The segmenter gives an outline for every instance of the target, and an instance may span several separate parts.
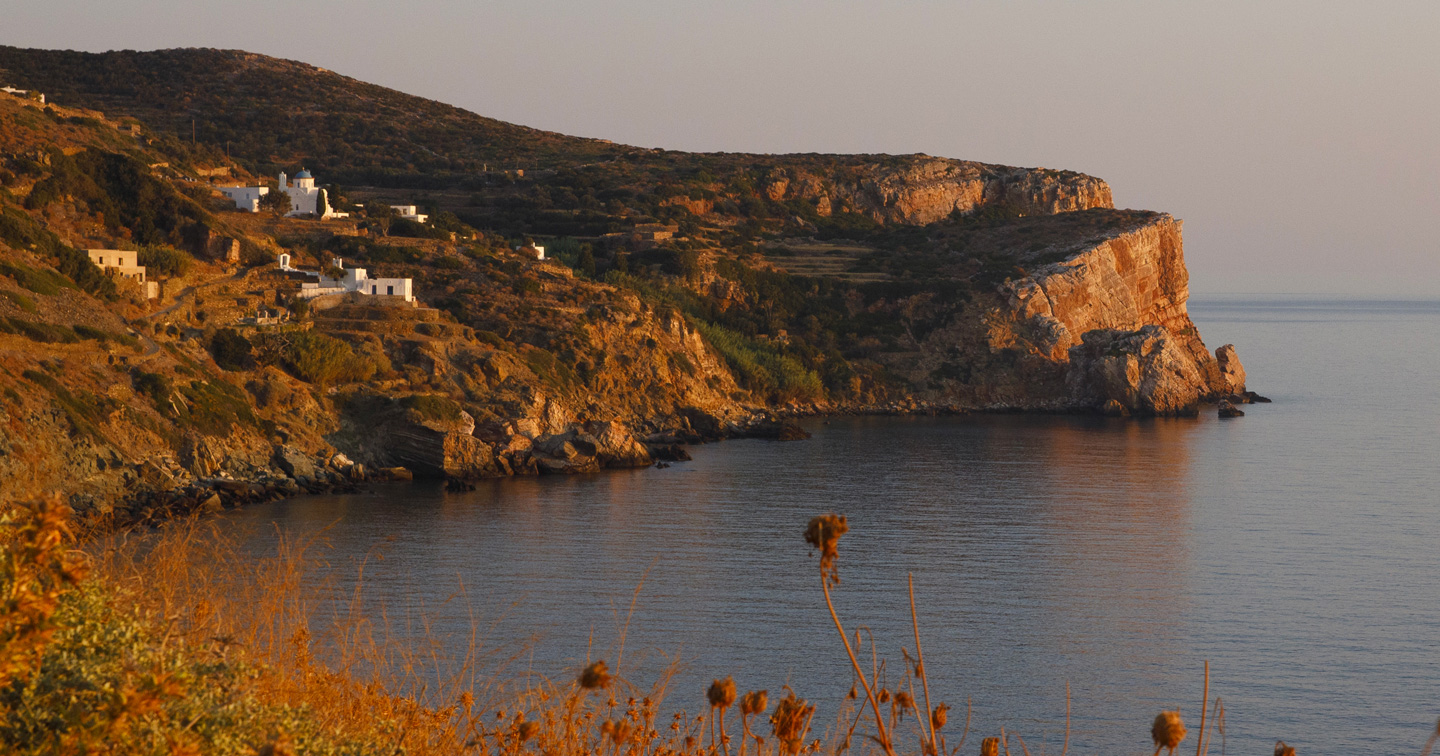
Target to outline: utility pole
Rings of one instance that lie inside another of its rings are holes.
[[[192,148],[196,143],[196,121],[192,117]]]

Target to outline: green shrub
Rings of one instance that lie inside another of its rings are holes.
[[[754,392],[782,400],[817,400],[824,397],[824,387],[816,372],[807,368],[796,358],[781,353],[772,346],[747,338],[723,327],[695,319],[692,323],[712,346],[725,358],[742,385]]]
[[[66,417],[74,433],[91,439],[101,444],[109,442],[97,427],[102,422],[108,413],[117,407],[118,403],[106,397],[101,397],[82,391],[77,394],[72,392],[48,374],[33,369],[22,372],[24,378],[46,389],[54,398]]]
[[[20,286],[38,294],[49,296],[58,295],[63,288],[77,288],[71,281],[51,270],[31,268],[22,264],[0,263],[0,273],[14,279]]]
[[[183,276],[188,270],[193,258],[187,253],[169,246],[158,245],[142,247],[137,254],[138,264],[147,267],[147,275],[153,276],[176,277]]]
[[[459,420],[462,409],[458,403],[446,397],[437,395],[412,395],[403,398],[399,401],[399,405],[407,410],[420,420],[447,421]]]
[[[4,297],[23,311],[29,313],[34,313],[36,310],[36,305],[34,301],[16,292],[12,292],[7,290],[0,290],[0,297]]]
[[[236,371],[249,369],[254,363],[252,355],[252,345],[250,341],[233,329],[226,328],[217,331],[212,338],[210,346],[212,355],[218,365],[225,370]]]
[[[180,421],[204,433],[215,435],[228,434],[236,424],[255,426],[257,421],[245,396],[239,389],[223,380],[195,381],[180,389],[186,405]]]
[[[284,358],[285,364],[296,376],[308,382],[320,385],[365,381],[373,377],[379,368],[374,355],[357,355],[348,343],[332,337],[311,331],[293,334]]]
[[[73,326],[74,331],[81,339],[98,341],[103,343],[113,342],[134,348],[139,347],[139,340],[130,334],[114,332],[81,324]]]
[[[44,343],[77,343],[81,337],[72,329],[63,325],[41,322],[35,322],[17,318],[0,318],[0,328],[5,332],[23,336],[33,341]]]

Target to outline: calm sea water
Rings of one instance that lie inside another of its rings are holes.
[[[1440,714],[1440,303],[1270,300],[1194,301],[1191,310],[1208,344],[1236,343],[1254,389],[1275,399],[1238,419],[1115,420],[1073,417],[857,418],[813,424],[814,439],[796,443],[737,441],[697,448],[690,464],[588,477],[503,480],[459,496],[428,485],[382,487],[370,494],[305,498],[231,513],[261,551],[272,547],[275,529],[302,536],[326,528],[327,558],[346,577],[368,556],[364,595],[396,616],[422,610],[462,644],[475,615],[491,646],[529,650],[517,667],[559,677],[573,674],[588,653],[613,661],[620,628],[639,585],[623,675],[647,683],[667,653],[687,662],[669,701],[699,709],[709,679],[733,673],[742,689],[791,687],[822,706],[816,722],[829,721],[851,683],[849,665],[824,607],[815,561],[800,536],[809,516],[832,511],[848,514],[853,531],[842,540],[837,607],[847,624],[867,626],[898,671],[901,647],[912,648],[905,577],[913,573],[934,697],[952,704],[953,745],[968,696],[973,702],[972,740],[1005,728],[1057,753],[1063,732],[1066,681],[1072,688],[1072,748],[1076,753],[1149,754],[1148,721],[1162,708],[1182,707],[1193,732],[1198,721],[1204,660],[1211,664],[1211,694],[1225,700],[1228,753],[1268,753],[1278,737],[1308,753],[1416,753]]]

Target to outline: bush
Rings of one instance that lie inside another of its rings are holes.
[[[74,284],[54,271],[34,268],[20,264],[13,264],[0,263],[0,273],[12,278],[22,287],[38,294],[49,296],[58,295],[63,288],[75,288]]]
[[[80,341],[80,336],[73,330],[67,326],[43,322],[34,322],[16,318],[0,318],[0,332],[20,335],[33,341],[44,343],[74,343]]]
[[[18,308],[27,313],[34,313],[36,310],[36,305],[34,301],[18,293],[5,290],[0,290],[0,297],[7,299]]]
[[[409,411],[418,420],[444,421],[446,422],[458,420],[463,409],[458,403],[444,396],[432,395],[414,395],[405,397],[399,401],[399,405]]]
[[[192,257],[187,253],[169,246],[147,246],[141,248],[137,254],[138,264],[145,266],[147,270],[147,274],[152,276],[177,277],[184,275],[193,261]]]
[[[724,357],[744,386],[752,391],[782,400],[817,400],[824,397],[824,387],[818,375],[795,358],[781,353],[773,347],[748,338],[720,326],[701,321],[691,321],[711,345]]]
[[[375,375],[379,366],[373,355],[357,355],[350,345],[338,339],[311,331],[296,333],[291,339],[284,358],[286,366],[298,377],[310,383],[321,385],[362,381],[368,380]]]
[[[211,341],[211,353],[217,365],[226,370],[236,371],[249,369],[254,364],[252,356],[252,346],[249,340],[233,329],[226,328],[216,332]]]

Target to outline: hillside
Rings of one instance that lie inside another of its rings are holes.
[[[52,104],[0,96],[0,484],[9,500],[62,488],[83,511],[132,519],[343,485],[390,466],[462,480],[496,475],[584,472],[683,456],[683,443],[740,435],[794,436],[783,416],[808,412],[1026,410],[1177,414],[1244,387],[1237,361],[1212,357],[1184,310],[1188,293],[1179,222],[1162,213],[1114,209],[1104,181],[1072,172],[1007,167],[925,156],[739,155],[648,151],[513,126],[297,63],[237,52],[202,50],[91,54],[0,48],[0,82],[44,91]],[[324,220],[239,212],[213,186],[217,181],[255,181],[303,165],[315,171],[347,218]],[[323,271],[336,257],[377,277],[413,278],[417,305],[355,293],[302,301],[295,278],[275,266],[282,251],[299,267]],[[89,263],[83,248],[134,249],[161,290],[156,300]],[[541,169],[485,170],[495,155],[524,153]],[[397,218],[386,202],[418,203],[433,217],[424,224]],[[520,249],[528,239],[547,247],[549,260]]]

